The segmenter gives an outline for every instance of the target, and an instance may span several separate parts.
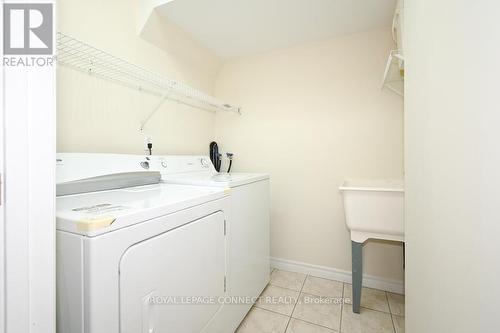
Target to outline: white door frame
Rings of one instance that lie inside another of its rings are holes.
[[[4,151],[4,116],[3,103],[4,81],[3,64],[0,73],[0,99],[2,107],[2,111],[0,115],[0,246],[0,318],[0,332],[5,332],[5,261],[4,246],[5,242],[4,233],[5,220],[4,215]],[[1,53],[3,56],[3,26],[0,25],[0,47]],[[3,17],[3,0],[0,8],[0,17]]]
[[[0,305],[0,332],[55,332],[55,104],[55,63],[51,66],[5,66],[2,60],[2,94],[3,117],[1,147],[2,153],[4,189],[2,207],[3,211],[0,230],[0,237],[4,237],[1,244],[0,257],[1,266],[0,271],[0,295],[3,299]],[[5,0],[1,4],[8,3],[50,3],[54,5],[52,0],[9,1]],[[53,45],[55,51],[55,11],[53,11]],[[21,55],[15,57],[39,57],[39,55]]]

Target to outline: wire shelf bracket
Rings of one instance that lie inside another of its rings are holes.
[[[391,50],[388,59],[385,70],[382,84],[382,88],[387,88],[400,96],[404,96],[404,58],[399,50]]]
[[[214,112],[219,111],[234,112],[241,115],[241,108],[230,104],[224,103],[213,97],[201,91],[191,87],[181,82],[175,81],[136,65],[97,48],[61,32],[57,32],[57,63],[64,66],[86,73],[90,75],[145,92],[161,97],[159,102],[141,125],[141,130],[159,109],[166,99],[193,107]]]

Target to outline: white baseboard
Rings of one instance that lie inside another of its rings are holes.
[[[317,277],[325,278],[344,282],[351,283],[352,272],[329,267],[311,264],[279,258],[271,257],[270,259],[271,267],[283,270],[291,271],[306,274]],[[366,287],[383,290],[400,294],[404,294],[404,284],[402,281],[377,277],[371,275],[363,274],[363,286]]]

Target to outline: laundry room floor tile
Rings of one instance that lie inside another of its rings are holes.
[[[341,332],[346,333],[395,333],[393,322],[390,314],[361,307],[360,310],[360,314],[353,313],[352,309],[352,305],[345,304],[343,308],[342,315]]]
[[[386,294],[386,292],[381,290],[363,287],[361,294],[361,306],[370,309],[390,313],[388,300]],[[345,283],[344,286],[344,297],[349,298],[352,304],[352,285]]]
[[[343,284],[342,282],[309,276],[308,275],[305,282],[303,287],[302,292],[318,296],[327,297],[342,297],[343,289]]]
[[[292,318],[289,323],[287,328],[286,333],[336,333],[337,331],[324,327],[313,324]]]
[[[404,333],[405,331],[405,317],[400,316],[392,315],[392,318],[396,333]]]
[[[236,333],[284,333],[288,323],[289,317],[265,310],[253,307],[249,312],[240,325],[236,331]]]
[[[400,316],[404,316],[405,314],[405,297],[406,296],[392,293],[387,293],[390,310],[391,314]]]
[[[291,289],[296,291],[300,291],[303,285],[306,278],[306,274],[291,272],[275,269],[271,275],[271,279],[270,284],[276,286],[284,288]]]
[[[363,288],[360,314],[352,313],[352,293],[351,284],[315,277],[308,275],[272,269],[271,283],[263,291],[260,299],[247,315],[236,332],[241,333],[381,333],[404,333],[405,320],[404,315],[405,296],[369,288]]]
[[[290,316],[293,310],[299,296],[299,292],[288,289],[275,286],[271,285],[268,285],[261,295],[255,306],[259,308],[275,312],[285,315]]]
[[[337,303],[331,298],[322,297],[301,293],[299,300],[293,312],[292,317],[298,319],[339,331],[341,316],[341,305]]]

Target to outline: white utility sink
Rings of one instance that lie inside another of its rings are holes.
[[[363,243],[369,238],[399,241],[404,241],[404,184],[402,180],[346,180],[340,188],[340,190],[343,196],[346,224],[351,233],[351,240],[358,243]]]
[[[363,243],[369,239],[380,239],[396,241],[404,241],[404,185],[402,180],[349,180],[344,182],[340,189],[343,196],[346,224],[350,230],[351,236],[352,258],[352,286],[353,308],[353,313],[360,313],[360,306],[362,289],[363,269],[363,255],[362,251]]]

